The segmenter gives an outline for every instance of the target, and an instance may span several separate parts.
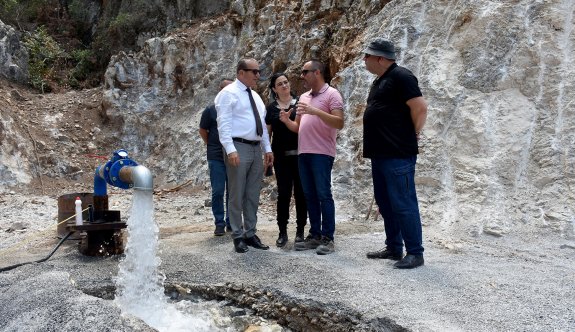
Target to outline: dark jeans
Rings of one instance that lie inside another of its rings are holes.
[[[228,191],[226,190],[227,182],[226,167],[223,160],[208,160],[208,163],[210,175],[211,190],[212,198],[212,211],[215,221],[215,226],[229,226],[228,205]],[[224,192],[226,196],[225,199],[225,221],[224,218]]]
[[[323,235],[333,240],[335,229],[335,207],[331,189],[331,173],[334,161],[333,157],[327,155],[306,153],[299,155],[299,168],[301,181],[306,200],[308,210],[310,225],[310,234],[317,236]]]
[[[408,158],[371,158],[375,200],[383,217],[386,235],[386,245],[388,250],[399,253],[403,251],[403,242],[409,255],[422,255],[424,250],[422,243],[422,229],[414,180],[417,156]]]
[[[286,232],[290,213],[290,205],[292,194],[292,188],[295,201],[296,211],[296,216],[297,232],[303,232],[305,226],[307,221],[307,208],[304,194],[301,183],[299,174],[298,159],[298,155],[288,156],[282,156],[280,152],[275,155],[274,162],[274,166],[278,190],[277,209],[277,222],[280,232]]]

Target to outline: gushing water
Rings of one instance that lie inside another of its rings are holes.
[[[115,301],[125,314],[130,314],[140,318],[152,327],[160,331],[213,331],[220,330],[210,322],[209,313],[194,313],[194,317],[182,313],[172,304],[168,303],[163,291],[163,284],[165,277],[159,274],[158,270],[161,260],[157,257],[158,235],[159,230],[153,218],[153,193],[150,191],[134,190],[131,212],[127,223],[128,237],[125,252],[125,256],[119,264],[119,270],[116,282],[117,290]]]

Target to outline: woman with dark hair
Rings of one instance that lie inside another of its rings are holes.
[[[274,167],[278,189],[277,208],[277,222],[279,229],[279,235],[275,245],[279,247],[284,247],[288,241],[287,228],[289,217],[292,189],[294,194],[296,209],[296,233],[295,242],[302,242],[304,238],[304,230],[307,220],[307,209],[305,199],[300,180],[298,165],[298,134],[287,127],[285,123],[289,117],[293,121],[296,116],[295,107],[297,100],[291,92],[289,81],[285,73],[277,73],[271,76],[269,87],[274,101],[268,105],[265,120],[270,138],[274,160]]]

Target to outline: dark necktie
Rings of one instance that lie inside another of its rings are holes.
[[[250,102],[255,119],[256,123],[256,129],[257,135],[261,137],[263,134],[263,129],[260,116],[254,99],[252,95],[250,87],[245,90],[248,92]]]

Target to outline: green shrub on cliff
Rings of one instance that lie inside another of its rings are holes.
[[[29,70],[30,82],[33,87],[43,92],[52,91],[48,81],[54,80],[55,67],[57,63],[65,59],[66,55],[58,43],[51,37],[43,26],[39,26],[34,32],[29,34],[24,37],[23,42],[27,48],[29,53]]]

